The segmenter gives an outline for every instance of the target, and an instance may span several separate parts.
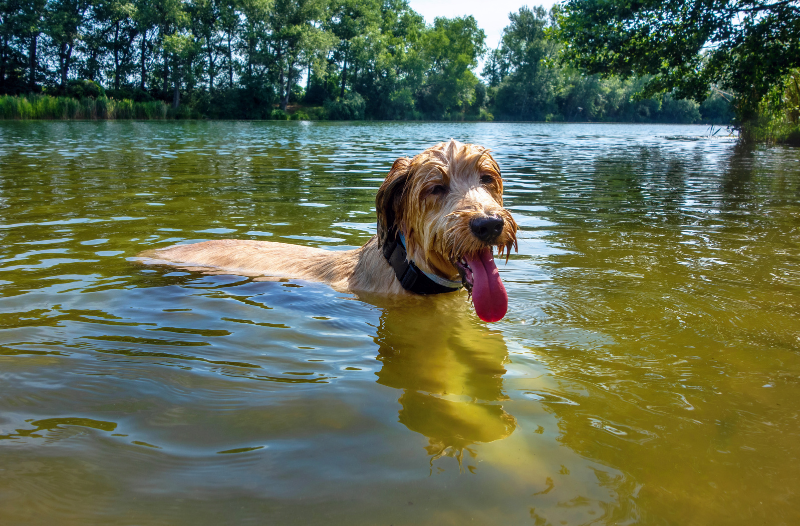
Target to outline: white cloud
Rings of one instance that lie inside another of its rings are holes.
[[[553,5],[554,1],[532,1],[528,2],[516,0],[490,0],[486,1],[470,0],[409,0],[410,7],[423,16],[428,24],[432,24],[436,17],[443,17],[452,18],[458,16],[472,15],[477,21],[479,26],[486,34],[486,44],[489,49],[495,49],[499,44],[503,30],[509,23],[508,17],[509,13],[518,11],[520,7],[527,5],[531,7],[541,5],[549,9]]]

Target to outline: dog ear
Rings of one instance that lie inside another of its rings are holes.
[[[376,197],[376,209],[378,221],[378,238],[379,246],[382,246],[395,224],[405,184],[408,179],[411,164],[411,160],[407,158],[398,158],[393,164],[384,181],[378,191]]]

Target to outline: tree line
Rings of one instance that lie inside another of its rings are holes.
[[[639,91],[640,98],[651,94],[669,92],[676,96],[700,100],[712,92],[727,96],[732,102],[741,131],[740,138],[800,144],[800,83],[800,0],[645,0],[610,2],[606,0],[565,0],[559,20],[559,35],[565,46],[564,60],[579,67],[587,73],[626,78],[647,75],[648,79]]]
[[[0,93],[17,95],[41,93],[76,97],[101,97],[145,103],[162,100],[187,116],[254,119],[282,117],[287,110],[318,118],[349,119],[543,120],[556,121],[703,122],[727,123],[733,115],[730,97],[718,90],[693,100],[668,91],[638,95],[652,83],[653,74],[610,76],[575,68],[564,43],[561,10],[524,7],[511,15],[498,49],[486,48],[485,34],[474,17],[437,18],[430,25],[403,0],[0,0]],[[486,59],[479,78],[477,70],[481,58]]]

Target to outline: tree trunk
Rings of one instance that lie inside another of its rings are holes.
[[[213,50],[209,44],[208,52],[209,74],[208,72],[209,78],[209,93],[213,92],[214,86],[214,73],[215,73],[214,69],[215,63],[213,59]]]
[[[345,52],[343,67],[342,74],[342,79],[340,97],[341,99],[344,95],[345,91],[346,78],[347,72],[347,52]]]
[[[279,100],[281,105],[281,109],[284,109],[283,102],[284,90],[284,81],[285,77],[283,68],[284,67],[280,66],[279,77],[279,94],[278,92]],[[276,48],[276,62],[280,65],[282,57],[282,48]]]
[[[231,46],[231,35],[229,31],[227,37],[228,43],[227,47],[228,51],[228,57],[229,79],[230,86],[231,90],[234,87],[233,76],[232,47]]]
[[[173,98],[173,108],[177,109],[180,104],[180,81],[179,77],[180,69],[177,65],[173,68],[174,72],[173,75],[174,79]]]
[[[279,78],[279,100],[281,101],[280,106],[281,104],[281,109],[285,110],[285,107],[283,103],[284,95],[284,73],[283,68],[280,69]]]
[[[188,72],[191,72],[193,67],[193,60],[191,57],[188,57],[184,65],[180,66],[179,72],[181,73],[179,77],[179,82],[182,83],[182,73],[184,69]],[[194,89],[194,80],[191,75],[187,75],[186,84],[186,89],[187,93],[192,93]]]
[[[66,50],[67,43],[63,41],[60,45],[58,52],[58,72],[60,79],[60,87],[63,92],[66,88],[66,84],[64,66],[65,62]]]
[[[91,66],[87,66],[88,75],[88,79],[95,82],[96,74],[96,51],[92,50],[87,64],[91,64]]]
[[[38,35],[32,35],[31,40],[29,47],[29,88],[32,92],[35,88],[36,84],[36,72],[37,66],[36,51]]]
[[[4,35],[2,52],[0,54],[0,85],[4,86],[5,82],[6,68],[6,52],[8,45],[8,39],[7,35]]]
[[[141,50],[141,79],[140,88],[145,91],[146,69],[146,30],[142,33]]]
[[[254,43],[252,38],[248,40],[248,76],[252,79],[253,73],[252,75],[253,59],[252,61],[253,55]]]
[[[115,23],[114,46],[114,62],[115,66],[114,73],[114,84],[115,90],[119,90],[119,42],[118,44],[119,36],[119,20]]]
[[[281,101],[281,110],[286,111],[288,105],[291,88],[292,76],[292,72],[294,64],[293,60],[288,66],[287,70],[286,81],[286,87],[285,92]]]
[[[66,47],[63,66],[61,74],[61,85],[63,90],[66,90],[67,83],[68,73],[70,66],[71,58],[71,54],[73,50],[73,46],[71,41]]]
[[[169,92],[169,81],[168,83],[169,77],[168,58],[168,54],[166,50],[164,50],[163,57],[163,65],[164,69],[163,74],[163,91],[165,94]]]

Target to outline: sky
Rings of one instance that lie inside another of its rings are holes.
[[[410,7],[423,16],[427,24],[432,24],[436,16],[451,18],[458,16],[471,15],[475,17],[479,26],[486,34],[486,44],[488,49],[494,49],[499,45],[503,28],[508,25],[508,13],[518,11],[523,5],[532,6],[542,5],[549,9],[554,4],[555,0],[546,1],[536,0],[529,1],[511,0],[409,0]]]

